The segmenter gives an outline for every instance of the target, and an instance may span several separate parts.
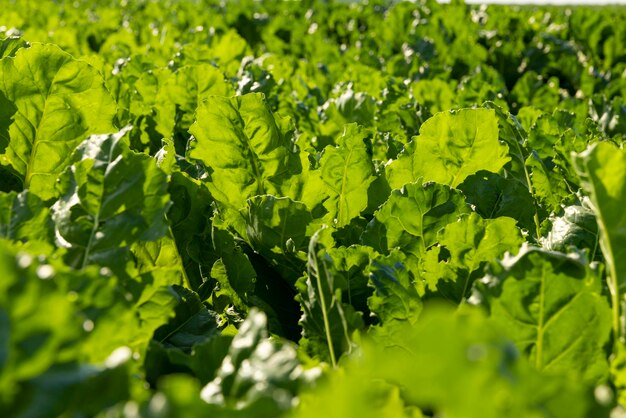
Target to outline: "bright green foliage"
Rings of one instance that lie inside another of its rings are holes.
[[[480,170],[498,172],[510,159],[507,155],[507,147],[498,142],[498,126],[494,111],[485,109],[465,109],[457,112],[442,112],[437,114],[422,125],[419,136],[415,138],[389,167],[389,181],[392,188],[398,188],[407,183],[414,182],[421,178],[425,181],[433,181],[455,187],[462,183],[464,179]]]
[[[39,197],[26,190],[18,194],[14,192],[8,193],[0,193],[0,236],[11,240],[32,239],[50,240],[52,236],[52,229],[49,217],[49,211]]]
[[[609,304],[602,294],[602,284],[597,274],[591,271],[581,262],[564,254],[528,247],[522,249],[518,256],[503,260],[499,269],[482,280],[483,298],[489,309],[492,320],[510,331],[514,341],[522,352],[527,353],[532,364],[539,370],[567,374],[593,382],[606,378],[608,366],[604,350],[609,340],[611,325]]]
[[[401,190],[395,190],[375,214],[363,236],[363,243],[371,246],[378,251],[385,252],[394,248],[399,248],[406,252],[419,257],[429,247],[437,242],[437,233],[447,225],[457,220],[461,214],[470,212],[460,192],[443,185],[435,183],[423,183],[419,182],[405,185]],[[411,213],[410,217],[402,215]]]
[[[608,417],[626,412],[625,254],[626,242],[626,116],[624,66],[626,11],[620,7],[586,8],[473,6],[459,1],[344,1],[90,0],[6,0],[0,8],[0,416],[9,418],[88,417],[445,417]]]
[[[190,158],[201,161],[209,169],[208,186],[214,198],[220,202],[236,209],[242,208],[249,197],[266,194],[281,195],[290,177],[297,172],[300,161],[298,156],[294,151],[290,129],[286,122],[273,116],[264,103],[261,94],[251,94],[230,99],[214,96],[199,105],[196,116],[197,120],[190,129],[196,140],[191,142],[188,154]]]
[[[54,185],[59,174],[69,163],[70,156],[75,147],[90,134],[112,132],[115,104],[104,86],[101,76],[86,63],[78,61],[55,45],[35,44],[28,48],[22,48],[17,51],[14,58],[8,57],[0,60],[0,77],[3,81],[0,91],[14,105],[14,113],[11,118],[0,121],[0,149],[6,148],[2,157],[3,164],[9,165],[19,174],[24,186],[45,200],[54,196]]]
[[[529,368],[517,354],[515,348],[501,339],[503,330],[489,326],[477,312],[460,315],[441,309],[434,309],[414,327],[407,323],[398,324],[395,334],[385,334],[363,342],[363,353],[345,364],[345,370],[332,374],[317,392],[304,394],[302,403],[293,416],[298,417],[313,417],[322,415],[330,417],[420,417],[419,408],[451,417],[501,417],[513,410],[518,417],[552,416],[557,417],[583,417],[593,414],[593,403],[578,392],[575,386],[566,379],[550,376],[542,376]],[[431,384],[442,379],[446,381],[445,385]],[[395,390],[397,386],[402,388],[400,398]]]
[[[173,136],[176,127],[185,133],[194,121],[195,111],[201,102],[213,95],[224,96],[230,96],[233,92],[231,86],[225,82],[222,72],[209,64],[202,64],[193,66],[185,66],[180,68],[164,82],[163,87],[159,89],[155,98],[157,115],[156,117],[157,129],[163,136],[168,137]]]
[[[338,227],[342,227],[349,224],[352,219],[359,216],[362,211],[367,207],[368,201],[367,192],[370,184],[375,178],[373,174],[374,170],[372,163],[368,155],[365,143],[366,133],[361,131],[356,124],[348,124],[338,141],[335,147],[327,146],[320,161],[322,178],[328,189],[329,198],[324,202],[331,223]]]

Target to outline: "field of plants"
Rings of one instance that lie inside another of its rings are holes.
[[[626,417],[626,65],[626,8],[468,6],[459,1],[444,5],[432,1],[392,2],[153,0],[5,0],[0,3],[0,416],[4,418],[89,417],[389,418]]]

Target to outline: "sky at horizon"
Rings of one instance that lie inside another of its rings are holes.
[[[537,4],[570,5],[582,4],[587,5],[598,5],[617,4],[626,5],[626,0],[466,0],[466,3],[479,4],[483,3],[494,4]],[[441,1],[443,4],[449,1]]]

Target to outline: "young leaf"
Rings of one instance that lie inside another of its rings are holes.
[[[480,170],[498,172],[510,159],[507,146],[500,143],[498,139],[498,123],[493,110],[483,109],[463,109],[455,112],[441,112],[426,121],[420,128],[420,135],[414,139],[388,168],[389,185],[393,188],[399,188],[408,183],[414,182],[421,178],[425,181],[432,181],[455,187],[462,183],[464,179]]]
[[[70,156],[75,147],[90,134],[100,134],[114,131],[113,123],[116,107],[98,72],[85,62],[77,60],[53,44],[34,44],[29,48],[22,48],[17,51],[14,58],[6,57],[0,60],[0,79],[4,80],[0,87],[0,91],[13,103],[17,110],[12,119],[0,119],[0,134],[7,129],[10,140],[3,156],[8,164],[21,176],[24,188],[28,188],[44,200],[54,197],[56,179],[64,168],[70,164]]]
[[[446,288],[445,293],[452,296],[455,302],[462,302],[467,296],[473,280],[483,263],[494,260],[502,255],[507,251],[516,252],[523,241],[521,234],[517,228],[513,219],[505,217],[485,220],[475,213],[462,217],[459,222],[452,223],[440,232],[439,242],[450,254],[450,258],[446,263],[448,268],[453,270],[454,284],[437,282],[435,286]],[[432,277],[426,279],[432,287],[433,281],[444,278]]]

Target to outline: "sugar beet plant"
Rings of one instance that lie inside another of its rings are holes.
[[[0,9],[0,416],[25,418],[48,417],[377,417],[623,417],[626,413],[626,152],[622,149],[626,132],[626,10],[619,8],[510,8],[421,1],[404,3],[284,2],[185,0],[40,0],[5,0]]]

